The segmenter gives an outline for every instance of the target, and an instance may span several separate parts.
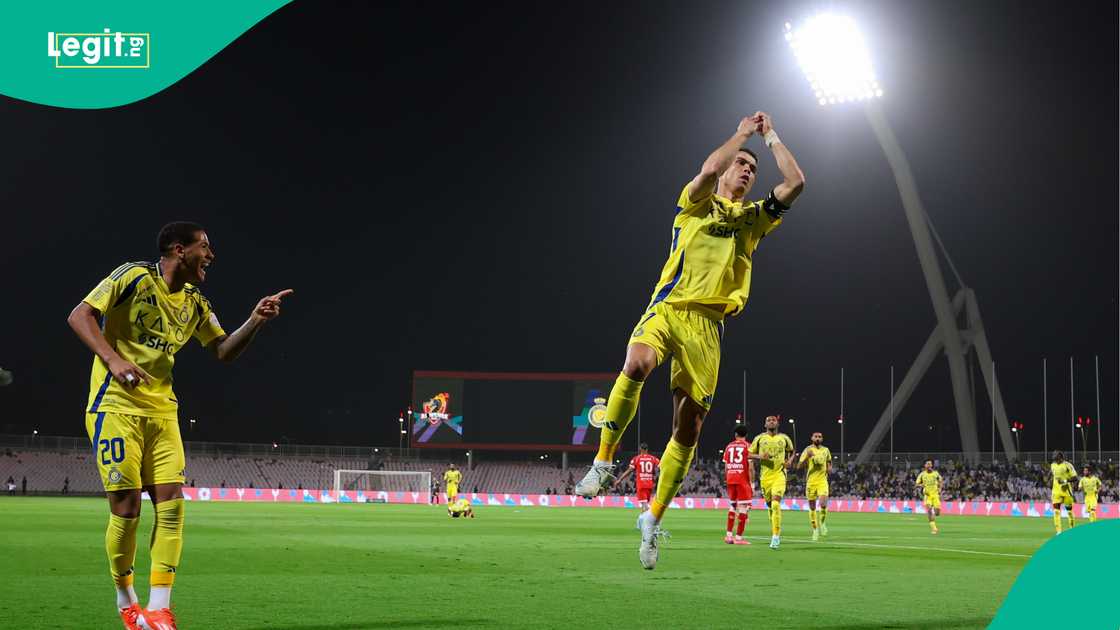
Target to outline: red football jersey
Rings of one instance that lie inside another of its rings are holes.
[[[726,472],[726,481],[728,485],[742,484],[747,486],[751,484],[749,461],[748,456],[750,445],[745,439],[736,439],[726,446],[723,453],[723,460]]]
[[[652,487],[654,484],[654,470],[659,464],[659,459],[653,455],[645,454],[639,454],[631,459],[630,464],[635,470],[636,487]]]

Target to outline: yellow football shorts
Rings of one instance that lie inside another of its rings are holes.
[[[454,501],[458,493],[458,485],[453,483],[448,483],[446,487],[446,493],[448,498],[448,502]]]
[[[1085,495],[1084,507],[1086,511],[1095,511],[1097,507],[1098,500],[1098,496],[1089,495]]]
[[[1051,504],[1071,504],[1075,501],[1072,494],[1067,487],[1063,487],[1055,484],[1052,488],[1052,499]]]
[[[86,414],[86,426],[93,448],[94,461],[98,467],[106,491],[139,489],[145,486],[185,482],[185,455],[178,424],[176,420],[103,412]]]
[[[819,497],[829,497],[829,488],[827,479],[807,483],[806,490],[806,496],[808,500],[815,500]]]
[[[773,473],[763,473],[760,480],[760,486],[764,500],[769,503],[773,498],[780,499],[784,496],[786,490],[786,477],[784,473],[779,472]]]
[[[716,387],[720,357],[723,322],[717,311],[698,306],[675,306],[660,301],[647,311],[638,322],[631,336],[630,343],[641,343],[650,347],[655,351],[659,366],[668,355],[672,355],[670,389],[679,388],[705,409],[710,409]]]
[[[931,508],[941,509],[941,503],[939,494],[935,493],[925,493],[923,503],[926,508]]]

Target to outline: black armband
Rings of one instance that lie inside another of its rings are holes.
[[[766,213],[774,220],[780,219],[785,212],[789,210],[789,206],[785,205],[777,199],[772,189],[762,204],[762,206]]]

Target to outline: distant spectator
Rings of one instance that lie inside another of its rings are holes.
[[[250,481],[248,485],[249,488],[252,489],[254,488],[254,485],[252,481]]]
[[[195,480],[192,478],[190,482],[190,487],[193,488],[195,487]]]
[[[11,475],[7,480],[7,489],[9,496],[15,495],[16,488],[16,484],[14,479]]]
[[[64,495],[69,493],[69,487],[70,481],[68,476],[66,477],[65,477],[63,486],[62,490],[62,494],[64,494]]]
[[[220,488],[224,488],[226,487],[226,483],[223,479],[220,483]]]
[[[22,476],[21,489],[21,494],[26,496],[27,492],[27,480],[26,476]]]

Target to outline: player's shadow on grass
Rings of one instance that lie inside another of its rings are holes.
[[[387,621],[381,620],[375,621],[336,623],[325,624],[319,623],[307,625],[288,625],[282,624],[256,627],[248,630],[368,630],[382,628],[435,628],[492,626],[494,621],[487,619],[437,618],[424,619],[396,620]]]

